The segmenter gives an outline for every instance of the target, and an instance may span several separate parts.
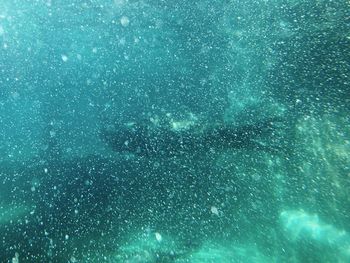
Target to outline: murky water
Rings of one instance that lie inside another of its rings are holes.
[[[350,58],[349,1],[264,0],[186,1],[158,0],[66,0],[2,0],[0,7],[0,262],[66,262],[97,263],[102,262],[249,263],[253,262],[330,263],[350,262],[350,85]]]

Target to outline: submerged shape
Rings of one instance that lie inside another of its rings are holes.
[[[10,205],[0,205],[0,226],[3,225],[7,224],[14,221],[19,220],[24,218],[31,213],[33,213],[35,206],[19,205],[12,204]]]
[[[268,119],[252,125],[236,126],[226,124],[222,125],[204,125],[200,126],[196,125],[191,126],[187,129],[175,129],[171,126],[164,125],[159,126],[152,123],[148,124],[133,123],[125,125],[121,125],[115,129],[103,130],[101,133],[102,138],[114,151],[122,153],[129,153],[145,157],[159,156],[160,157],[168,157],[188,154],[205,153],[238,148],[244,148],[270,151],[274,151],[278,148],[273,145],[265,145],[257,140],[266,137],[271,137],[275,128],[275,123],[281,121],[276,119]]]
[[[284,211],[280,213],[280,218],[283,229],[287,232],[290,239],[294,241],[307,240],[314,243],[322,244],[326,246],[337,250],[344,257],[350,260],[350,235],[343,230],[337,229],[335,226],[322,222],[317,214],[308,214],[302,210],[290,211]]]

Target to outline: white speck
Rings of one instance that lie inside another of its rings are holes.
[[[33,192],[36,190],[35,186],[32,186],[31,189],[32,193]]]
[[[14,257],[12,259],[12,263],[19,263],[19,253],[16,252]]]
[[[124,16],[122,17],[121,17],[120,21],[121,25],[125,27],[129,25],[130,21],[128,17]]]
[[[68,61],[68,57],[66,55],[62,54],[61,57],[64,62],[67,62]]]
[[[121,7],[121,6],[125,5],[128,0],[114,0],[114,2],[117,7]]]
[[[78,60],[81,60],[82,58],[83,57],[79,54],[76,55],[76,56]]]
[[[20,96],[18,92],[16,91],[15,91],[11,93],[11,97],[14,99],[18,99]]]
[[[67,233],[65,236],[66,241],[67,240],[69,239],[69,235]]]
[[[124,37],[120,39],[119,42],[120,45],[125,45],[126,43],[126,39]]]
[[[93,182],[90,180],[85,180],[85,182],[84,182],[86,186],[88,186],[92,185]]]
[[[95,46],[92,50],[93,53],[97,53],[97,48]]]
[[[160,233],[156,232],[155,235],[156,240],[159,242],[163,241],[162,240],[162,237]]]
[[[212,213],[218,216],[219,216],[219,211],[217,207],[213,206],[212,206],[210,210]]]

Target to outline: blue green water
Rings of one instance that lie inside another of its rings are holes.
[[[176,0],[1,0],[0,5],[0,262],[154,263],[256,263],[274,262],[299,263],[350,263],[350,50],[350,1],[304,0]]]

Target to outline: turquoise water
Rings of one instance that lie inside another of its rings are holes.
[[[290,263],[350,263],[350,66],[349,2],[345,0],[332,1],[278,0],[173,1],[169,0],[35,0],[1,0],[0,8],[0,262],[151,263],[155,262],[196,263]]]

